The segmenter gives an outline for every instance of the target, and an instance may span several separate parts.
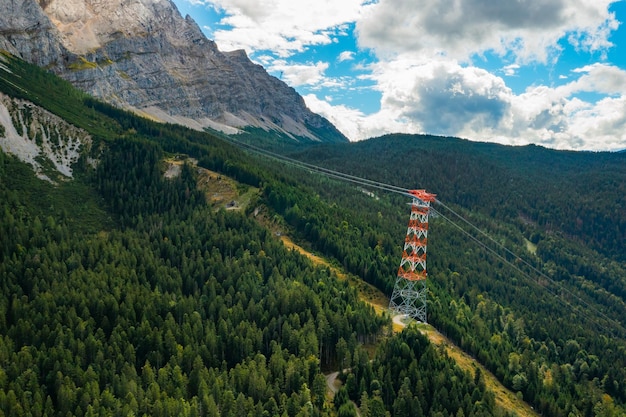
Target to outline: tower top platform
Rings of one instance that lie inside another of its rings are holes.
[[[419,189],[421,190],[408,190],[407,193],[411,197],[419,199],[425,202],[432,202],[436,200],[436,194],[429,193],[425,190],[423,189]]]

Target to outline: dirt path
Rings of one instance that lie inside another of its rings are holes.
[[[392,320],[393,322],[393,327],[395,332],[401,332],[402,329],[406,327],[406,325],[405,321],[408,317],[405,315],[395,315]]]
[[[512,412],[520,417],[536,417],[540,416],[528,404],[521,400],[512,392],[502,385],[498,379],[480,363],[463,351],[450,340],[428,324],[416,323],[421,332],[425,334],[432,343],[438,346],[443,345],[448,355],[463,369],[473,374],[479,368],[484,378],[487,389],[494,393],[496,405],[505,410]],[[379,315],[384,311],[386,311],[389,301],[379,290],[372,286],[359,280],[351,280],[350,283],[358,286],[360,299],[372,305]],[[307,251],[295,243],[287,236],[282,235],[281,239],[287,247],[296,250],[309,258],[317,265],[321,265],[331,268],[341,280],[349,279],[347,274],[333,266],[324,259]],[[411,324],[404,315],[395,315],[393,319],[393,332],[401,332],[404,327]],[[332,398],[338,389],[337,378],[338,372],[326,375],[327,385]]]
[[[325,374],[327,386],[333,398],[337,391],[338,391],[339,387],[337,383],[337,378],[339,374],[339,372],[337,371],[326,375]]]
[[[227,210],[240,210],[245,209],[254,195],[258,193],[258,189],[252,187],[244,186],[235,180],[225,175],[197,166],[198,161],[193,158],[189,158],[180,154],[164,160],[165,166],[164,177],[170,179],[178,177],[181,173],[182,167],[185,163],[192,165],[197,172],[198,176],[198,187],[205,195],[207,202],[211,205],[217,208],[224,208]]]
[[[332,400],[339,389],[342,383],[337,381],[339,372],[334,372],[326,375],[325,374],[329,397]],[[360,410],[356,403],[350,400],[350,401],[354,406],[357,416],[357,417],[361,416]],[[348,370],[344,370],[345,373]]]
[[[310,259],[314,264],[330,268],[337,276],[341,280],[345,280],[349,281],[350,285],[356,288],[359,294],[359,299],[371,305],[379,315],[386,311],[390,300],[382,294],[376,287],[359,279],[351,277],[339,268],[331,264],[323,258],[308,251],[295,243],[287,236],[281,234],[280,238],[286,247],[292,249],[296,250]]]

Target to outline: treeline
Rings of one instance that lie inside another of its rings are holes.
[[[421,135],[396,134],[349,144],[323,145],[292,153],[297,158],[354,175],[408,188],[424,188],[439,195],[441,201],[461,206],[478,213],[517,224],[524,223],[538,231],[566,234],[602,254],[622,262],[626,261],[626,217],[623,209],[626,205],[626,153],[600,153],[556,151],[535,146],[511,147],[489,143],[479,143],[461,139]]]

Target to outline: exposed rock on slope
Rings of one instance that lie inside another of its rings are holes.
[[[160,120],[185,124],[195,128],[211,127],[232,132],[238,127],[253,126],[280,131],[296,137],[328,141],[346,141],[345,137],[326,119],[311,112],[297,92],[250,61],[243,51],[220,52],[214,42],[208,40],[190,17],[183,18],[170,0],[34,0],[15,1],[0,0],[5,11],[0,18],[0,47],[33,63],[50,68],[80,88],[108,102],[142,112]]]
[[[13,154],[23,161],[32,165],[38,177],[50,181],[54,178],[72,177],[72,165],[76,163],[83,152],[88,152],[92,142],[91,136],[83,130],[69,124],[57,116],[26,101],[12,98],[0,93],[0,148],[6,153]]]

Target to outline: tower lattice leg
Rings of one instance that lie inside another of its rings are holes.
[[[413,199],[405,243],[399,270],[390,301],[390,310],[398,314],[404,314],[418,321],[426,323],[427,319],[426,255],[428,227],[428,216],[431,202],[435,200],[435,195],[428,193],[424,190],[412,190],[408,192]]]

